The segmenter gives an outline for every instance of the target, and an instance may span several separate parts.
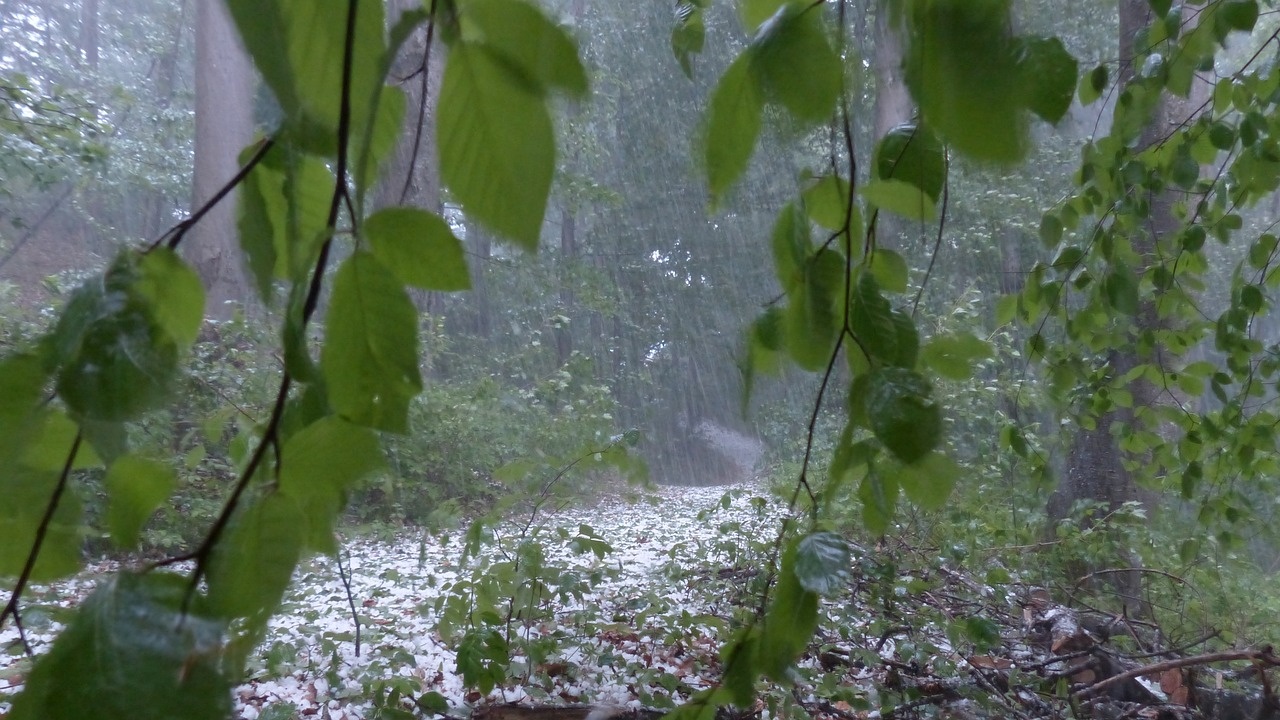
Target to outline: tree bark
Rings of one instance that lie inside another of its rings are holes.
[[[1142,422],[1141,412],[1157,403],[1157,389],[1145,380],[1136,380],[1127,387],[1133,398],[1132,408],[1117,408],[1097,417],[1094,428],[1078,430],[1067,453],[1067,468],[1058,489],[1051,495],[1047,508],[1051,529],[1068,516],[1076,502],[1087,500],[1098,502],[1103,512],[1112,512],[1128,502],[1141,502],[1148,513],[1154,511],[1152,497],[1139,489],[1132,474],[1124,467],[1122,450],[1118,447],[1111,429],[1119,423],[1129,425]],[[1161,237],[1176,233],[1179,223],[1173,212],[1175,194],[1167,189],[1150,197],[1150,220],[1145,230],[1133,234],[1129,239],[1140,260],[1136,271],[1140,275],[1157,262],[1157,246]],[[1121,0],[1119,7],[1120,70],[1118,80],[1122,88],[1135,79],[1135,63],[1141,60],[1136,51],[1134,38],[1151,20],[1150,7],[1146,0]],[[1175,129],[1175,116],[1192,113],[1194,104],[1171,102],[1165,95],[1157,104],[1136,143],[1137,152],[1156,145]],[[1106,358],[1107,375],[1113,378],[1121,377],[1142,363],[1163,361],[1160,348],[1156,347],[1150,356],[1139,356],[1136,341],[1125,347],[1112,350]],[[1130,607],[1142,612],[1145,604],[1141,597],[1140,572],[1118,573],[1114,578],[1116,589]],[[1135,319],[1134,332],[1139,335],[1156,332],[1162,324],[1151,301],[1144,300]],[[1112,558],[1126,565],[1136,565],[1135,558]]]
[[[99,66],[99,5],[98,0],[83,0],[81,8],[81,23],[79,45],[81,53],[81,58],[86,68],[91,71],[96,72]]]
[[[197,0],[196,39],[196,128],[193,197],[193,207],[197,209],[235,175],[239,167],[238,153],[253,139],[253,68],[222,0]],[[236,303],[244,304],[249,295],[247,279],[242,264],[236,225],[236,193],[226,198],[196,226],[188,240],[186,251],[207,288],[206,316],[223,321],[231,317]]]
[[[571,285],[577,251],[576,217],[570,210],[562,205],[561,210],[560,245],[560,255],[559,259],[560,269],[559,313],[562,317],[556,323],[554,330],[556,342],[558,365],[563,366],[568,362],[573,350],[572,326],[567,321],[576,301]]]
[[[876,83],[876,91],[874,105],[874,139],[876,143],[895,127],[912,120],[914,107],[904,79],[902,29],[892,18],[888,3],[881,2],[876,8],[875,25],[875,42],[873,60]],[[907,237],[912,225],[889,213],[880,213],[876,221],[876,238],[879,245],[886,248],[901,249],[907,245]]]

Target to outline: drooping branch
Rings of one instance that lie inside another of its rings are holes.
[[[4,609],[0,613],[0,628],[9,616],[13,616],[26,653],[32,656],[32,649],[27,640],[21,624],[19,609],[20,599],[32,575],[46,536],[67,486],[72,469],[82,441],[82,434],[77,431],[55,487],[36,530],[36,534],[25,562]]]

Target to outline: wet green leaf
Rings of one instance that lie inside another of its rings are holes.
[[[805,590],[822,595],[828,595],[844,590],[850,578],[850,549],[848,543],[840,536],[830,532],[815,532],[804,536],[797,545],[794,570],[800,584]]]
[[[897,457],[905,463],[915,462],[937,447],[941,439],[942,427],[941,410],[931,398],[932,388],[928,381],[917,373],[903,368],[887,367],[875,371],[871,376],[867,407],[871,427],[877,438]]]
[[[835,231],[844,229],[848,205],[850,201],[850,190],[848,181],[842,177],[831,175],[822,177],[804,190],[803,197],[805,210],[811,220],[826,229]],[[857,209],[855,204],[851,224],[853,232],[858,232],[860,222],[857,217]]]
[[[440,93],[437,141],[441,177],[468,214],[501,235],[532,251],[537,247],[555,163],[555,143],[550,117],[542,96],[502,56],[496,56],[487,46],[461,42],[450,49]]]
[[[887,210],[910,220],[930,222],[936,217],[936,207],[934,201],[917,186],[898,180],[872,180],[859,188],[859,192],[873,205],[883,210]]]
[[[224,625],[201,615],[179,612],[189,585],[186,578],[160,572],[143,575],[121,574],[102,582],[80,607],[74,619],[58,638],[49,653],[38,661],[14,707],[11,720],[82,720],[88,716],[100,720],[222,720],[232,713],[230,682],[219,670]]]
[[[319,420],[291,436],[282,450],[279,491],[296,501],[306,520],[306,547],[331,554],[337,550],[333,535],[334,522],[346,504],[347,494],[358,482],[383,464],[381,451],[376,435],[369,429],[353,425],[337,417],[331,416]]]
[[[139,262],[139,277],[136,284],[136,290],[153,314],[157,325],[181,347],[189,346],[196,340],[202,323],[205,297],[203,285],[195,270],[168,248],[159,247],[143,256]]]
[[[709,103],[706,126],[704,155],[709,186],[713,204],[720,202],[729,188],[736,182],[747,168],[760,132],[763,107],[763,100],[751,71],[750,52],[745,52],[734,61],[720,78]]]
[[[437,215],[408,207],[382,209],[366,220],[363,227],[372,247],[374,255],[404,283],[427,290],[454,291],[470,289],[470,279],[462,245],[445,221]]]
[[[527,85],[540,93],[550,89],[564,90],[577,97],[585,95],[588,89],[587,75],[578,57],[577,44],[567,32],[550,21],[538,7],[522,0],[470,0],[460,5],[463,37],[466,42],[481,44],[496,57],[500,58],[522,78]]]
[[[783,6],[760,27],[750,46],[752,72],[769,99],[780,104],[799,120],[811,123],[823,122],[831,116],[840,93],[842,65],[831,44],[822,22],[822,13],[808,11],[808,6],[801,3],[790,3]]]
[[[31,552],[38,529],[54,495],[59,481],[59,472],[36,470],[21,466],[13,466],[0,473],[0,497],[6,498],[0,505],[0,577],[15,578],[20,574]],[[30,579],[36,582],[53,580],[75,572],[80,568],[81,530],[81,506],[76,493],[64,491],[49,524]]]
[[[924,510],[938,510],[946,504],[960,476],[960,467],[944,454],[937,452],[930,452],[912,463],[897,466],[894,470],[895,479],[910,501]]]
[[[416,311],[401,285],[391,272],[370,253],[358,250],[336,271],[327,322],[327,334],[321,357],[321,365],[327,382],[331,407],[349,421],[372,428],[402,433],[408,430],[408,403],[422,388],[418,359],[418,320]]]
[[[108,495],[106,515],[108,529],[113,542],[120,548],[131,549],[135,547],[142,529],[154,511],[170,496],[177,483],[176,475],[171,465],[135,455],[127,455],[116,460],[108,470],[104,482]]]
[[[269,492],[236,512],[224,535],[215,548],[208,567],[209,607],[217,616],[227,618],[250,618],[262,613],[269,614],[275,610],[287,588],[302,551],[308,519],[295,500],[279,492]]]
[[[1050,123],[1057,123],[1069,110],[1076,87],[1078,64],[1059,39],[1055,38],[1028,38],[1023,40],[1018,51],[1018,65],[1023,75],[1028,108],[1034,113]]]
[[[897,180],[915,186],[935,202],[939,199],[946,180],[946,165],[945,150],[941,142],[927,126],[912,123],[895,126],[877,143],[873,161],[876,178],[882,180]]]
[[[922,352],[924,363],[945,378],[956,380],[965,380],[972,376],[973,364],[979,360],[991,357],[992,351],[988,343],[968,333],[955,333],[946,335],[933,336],[926,344]]]
[[[804,588],[796,571],[798,556],[798,543],[792,542],[784,553],[771,603],[764,617],[760,640],[759,661],[763,672],[777,682],[788,685],[791,680],[789,672],[796,658],[808,645],[818,624],[818,594]]]

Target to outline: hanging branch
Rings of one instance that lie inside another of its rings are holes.
[[[163,243],[171,249],[176,249],[189,231],[223,199],[245,180],[248,175],[265,157],[275,144],[274,138],[265,138],[259,144],[258,148],[248,162],[221,188],[207,201],[190,216],[168,230],[148,246],[147,251],[153,250]]]
[[[342,563],[341,552],[341,548],[335,556],[335,561],[337,565],[341,581],[344,587],[355,629],[354,634],[354,653],[357,658],[361,656],[361,626],[351,587],[349,576]]]
[[[322,245],[311,279],[302,314],[302,326],[304,330],[316,310],[333,237],[344,201],[349,199],[346,176],[349,149],[351,81],[358,0],[349,0],[344,51],[341,103],[338,128],[338,153],[335,173],[336,178],[327,221],[327,237]],[[165,560],[162,565],[184,560],[195,560],[195,566],[182,608],[185,613],[204,574],[214,549],[262,462],[268,447],[275,447],[277,455],[276,469],[279,473],[279,429],[293,381],[292,375],[286,367],[282,377],[268,425],[223,509],[199,547],[193,552]]]
[[[400,204],[405,204],[409,195],[420,151],[428,99],[429,97],[430,61],[432,49],[434,42],[434,33],[438,0],[431,0],[428,15],[426,43],[423,60],[419,71],[421,75],[421,95],[415,128],[414,139],[404,183],[399,200]]]
[[[1070,696],[1073,701],[1085,700],[1113,686],[1141,676],[1158,674],[1172,669],[1216,663],[1248,660],[1265,667],[1280,667],[1280,658],[1275,655],[1271,645],[1258,650],[1212,653],[1160,662],[1132,669],[1107,678],[1075,692]]]
[[[39,524],[25,563],[6,605],[0,613],[0,628],[8,616],[13,616],[25,652],[29,656],[33,656],[33,651],[26,637],[21,621],[19,606],[21,596],[30,580],[45,538],[61,499],[68,484],[70,474],[82,440],[82,434],[77,431],[56,485]]]

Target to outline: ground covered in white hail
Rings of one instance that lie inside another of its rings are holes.
[[[504,681],[486,694],[466,686],[459,670],[460,628],[445,628],[449,597],[464,598],[480,578],[473,560],[463,564],[461,532],[446,540],[412,532],[389,541],[360,538],[346,542],[342,559],[350,580],[350,600],[335,560],[321,556],[304,562],[264,642],[249,662],[249,679],[234,689],[238,717],[247,720],[289,720],[300,717],[345,718],[405,717],[410,710],[462,715],[484,702],[579,702],[629,706],[671,706],[704,687],[719,674],[715,652],[734,600],[731,581],[708,593],[708,582],[737,573],[749,575],[759,561],[758,546],[775,537],[780,516],[755,485],[658,489],[650,502],[605,501],[588,508],[567,508],[538,518],[534,527],[548,540],[545,562],[548,582],[535,590],[552,600],[536,618],[503,618],[496,631],[512,642]],[[99,563],[71,580],[30,590],[22,613],[28,640],[36,653],[46,652],[77,604],[113,566]],[[0,719],[31,666],[11,622],[0,635]],[[522,521],[498,529],[498,535],[521,532]],[[351,605],[353,600],[360,625],[359,654]]]

